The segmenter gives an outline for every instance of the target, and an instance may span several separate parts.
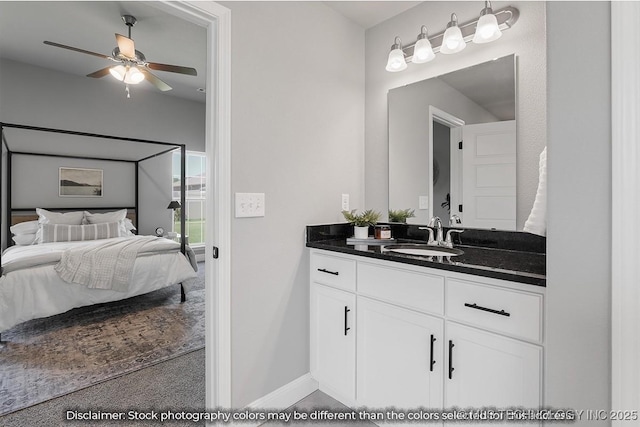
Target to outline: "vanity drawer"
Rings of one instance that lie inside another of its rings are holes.
[[[310,265],[311,267],[311,281],[355,292],[356,286],[356,261],[348,259],[331,256],[318,253],[312,253]]]
[[[475,326],[538,342],[542,342],[542,325],[543,299],[542,295],[523,292],[453,279],[448,279],[447,284],[446,313],[450,319],[455,319],[469,323]]]
[[[421,311],[442,315],[444,307],[444,277],[390,267],[385,267],[359,262],[357,269],[358,294],[367,296]]]

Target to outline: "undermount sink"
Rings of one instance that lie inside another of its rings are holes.
[[[464,253],[461,249],[423,244],[395,244],[393,245],[388,245],[384,246],[384,249],[391,252],[401,254],[419,256],[454,256],[461,255]]]

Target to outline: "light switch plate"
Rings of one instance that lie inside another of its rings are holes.
[[[235,193],[235,218],[260,217],[265,217],[265,193]]]
[[[429,209],[429,203],[428,196],[419,196],[419,208],[420,210],[424,210]]]
[[[349,211],[350,209],[350,205],[349,194],[342,194],[342,202],[341,207],[342,211]]]

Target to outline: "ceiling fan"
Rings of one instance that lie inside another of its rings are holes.
[[[196,76],[198,72],[194,68],[182,66],[164,64],[147,61],[143,53],[135,49],[134,42],[131,38],[131,28],[136,24],[137,20],[133,15],[123,15],[122,19],[128,28],[128,37],[115,33],[117,45],[113,50],[111,56],[106,55],[49,41],[44,41],[44,44],[74,51],[98,57],[112,61],[118,64],[103,68],[87,75],[87,77],[100,78],[110,74],[116,79],[125,83],[128,98],[130,97],[128,84],[137,84],[145,80],[151,83],[160,91],[168,91],[172,89],[169,85],[153,74],[150,70],[162,71],[182,74]]]

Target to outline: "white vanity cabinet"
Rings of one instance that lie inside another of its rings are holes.
[[[356,339],[354,323],[356,318],[355,273],[355,261],[319,254],[312,257],[310,321],[311,328],[310,335],[312,341],[310,356],[311,374],[320,384],[323,391],[348,404],[355,402],[356,377],[355,369],[356,363]]]
[[[364,297],[358,297],[357,304],[358,313],[357,320],[357,401],[359,405],[377,408],[393,406],[399,408],[429,407],[438,408],[442,406],[443,369],[442,352],[443,323],[441,319]]]
[[[311,372],[321,389],[349,406],[414,408],[489,407],[514,407],[536,408],[542,406],[543,318],[544,287],[540,287],[431,268],[313,249],[311,255]],[[349,329],[345,337],[345,324]]]

